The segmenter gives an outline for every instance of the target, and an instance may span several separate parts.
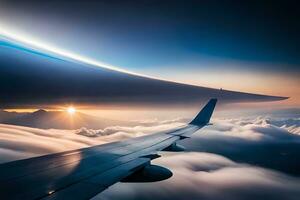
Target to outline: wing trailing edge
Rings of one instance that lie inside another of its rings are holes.
[[[203,126],[208,124],[209,122],[215,107],[217,102],[217,99],[215,98],[211,99],[209,101],[202,109],[198,114],[189,124],[200,126]]]

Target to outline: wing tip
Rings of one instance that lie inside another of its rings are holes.
[[[208,101],[208,102],[201,110],[198,114],[189,124],[200,126],[203,126],[208,124],[209,122],[215,107],[218,100],[216,99],[218,98],[213,98]]]

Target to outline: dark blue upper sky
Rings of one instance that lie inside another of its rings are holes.
[[[199,60],[205,56],[238,60],[296,65],[300,64],[299,47],[300,42],[299,35],[299,7],[296,2],[290,1],[275,2],[271,1],[242,1],[168,1],[147,0],[131,1],[114,1],[95,1],[91,2],[79,1],[64,2],[60,1],[45,2],[41,3],[28,1],[23,2],[4,1],[3,9],[15,16],[7,16],[3,19],[4,23],[9,19],[17,25],[22,24],[27,27],[25,31],[40,34],[40,38],[58,42],[63,42],[67,47],[110,63],[130,68],[149,67],[185,62],[191,59]],[[290,70],[299,66],[289,66]]]

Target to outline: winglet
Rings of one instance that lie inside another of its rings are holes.
[[[209,122],[215,107],[216,103],[217,103],[217,99],[210,99],[209,101],[202,109],[198,114],[190,123],[190,124],[200,126],[207,125]]]

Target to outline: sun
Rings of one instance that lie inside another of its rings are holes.
[[[67,112],[71,115],[75,114],[76,110],[73,106],[71,106],[67,108]]]

